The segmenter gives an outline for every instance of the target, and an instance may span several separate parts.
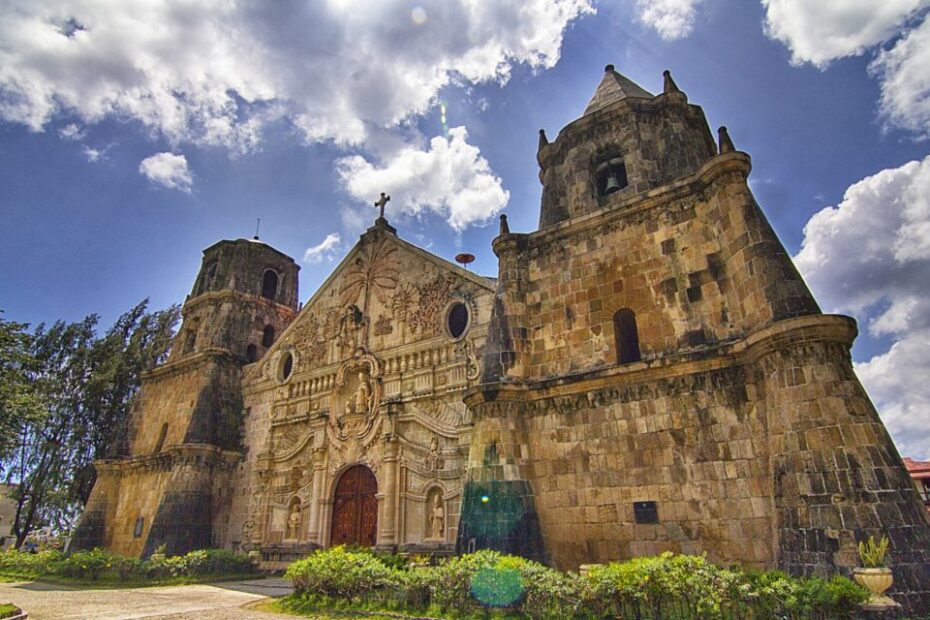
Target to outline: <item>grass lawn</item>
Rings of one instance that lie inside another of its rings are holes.
[[[244,574],[184,576],[160,578],[136,578],[121,580],[110,578],[101,578],[96,580],[47,575],[43,576],[28,575],[0,574],[0,582],[28,582],[35,581],[70,586],[87,589],[114,589],[196,584],[227,582],[231,581],[264,579],[265,575],[261,573],[242,573]]]
[[[0,618],[6,618],[11,617],[20,613],[19,608],[14,605],[10,604],[0,604]]]
[[[259,611],[296,616],[313,620],[395,620],[406,617],[399,614],[384,615],[373,612],[361,612],[330,610],[320,610],[297,612],[287,608],[280,604],[280,600],[271,600],[261,601],[248,607]]]

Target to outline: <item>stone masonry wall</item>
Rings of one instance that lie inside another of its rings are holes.
[[[635,311],[642,357],[647,360],[694,351],[739,338],[775,320],[820,311],[753,199],[744,179],[749,169],[746,155],[731,153],[712,159],[696,176],[666,188],[615,204],[599,213],[524,237],[525,249],[512,262],[527,264],[527,281],[513,283],[502,273],[500,289],[525,288],[525,315],[504,304],[503,312],[509,321],[523,320],[527,324],[527,356],[511,364],[527,377],[548,378],[611,365],[617,362],[613,317],[620,308]]]

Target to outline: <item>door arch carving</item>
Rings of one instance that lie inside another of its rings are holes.
[[[331,545],[349,545],[374,546],[376,542],[378,504],[375,496],[377,492],[377,481],[371,470],[363,465],[356,465],[346,470],[339,479],[335,489],[333,507],[331,536],[330,541]]]

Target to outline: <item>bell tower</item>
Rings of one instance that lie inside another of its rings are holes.
[[[851,569],[858,564],[857,543],[870,535],[890,538],[898,602],[912,609],[929,609],[930,527],[899,455],[855,373],[850,354],[857,327],[850,317],[823,314],[754,198],[749,185],[750,155],[737,150],[722,126],[716,144],[700,107],[691,104],[666,71],[661,95],[654,96],[608,66],[586,110],[550,143],[542,131],[537,156],[543,188],[538,231],[513,233],[504,219],[493,245],[500,269],[480,383],[464,393],[474,423],[459,528],[458,549],[491,548],[547,560],[563,568],[672,551],[707,555],[710,560],[824,576]]]
[[[665,72],[663,94],[655,96],[616,71],[613,65],[607,65],[602,79],[581,117],[562,129],[551,144],[542,129],[537,157],[543,190],[539,227],[543,228],[588,213],[694,173],[717,151],[701,107],[689,103],[686,94],[677,88],[669,72]]]
[[[215,546],[214,523],[223,518],[224,498],[229,493],[227,476],[241,458],[242,407],[241,368],[259,359],[296,316],[299,266],[289,257],[257,239],[223,240],[204,250],[201,268],[182,309],[183,320],[166,363],[145,375],[125,433],[114,458],[96,462],[98,478],[73,542],[77,549],[104,546],[125,555],[146,556],[163,544],[170,555]]]

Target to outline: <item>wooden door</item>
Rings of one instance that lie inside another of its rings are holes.
[[[357,465],[345,471],[337,484],[334,497],[331,539],[331,545],[345,544],[349,545],[374,546],[376,542],[378,505],[375,496],[377,489],[377,481],[370,469],[363,465]]]

